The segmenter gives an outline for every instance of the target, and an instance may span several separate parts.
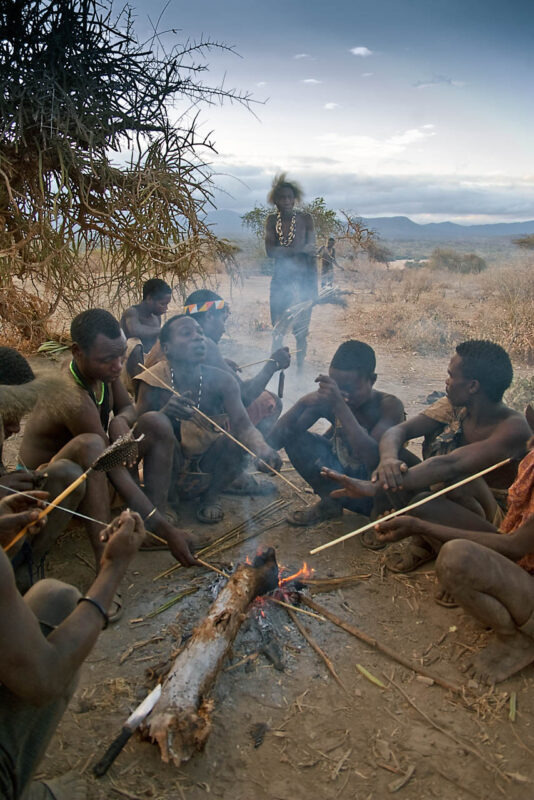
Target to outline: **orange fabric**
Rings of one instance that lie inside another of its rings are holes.
[[[513,532],[529,518],[534,512],[534,448],[525,457],[520,463],[516,479],[508,491],[508,510],[500,529],[502,533],[508,534]],[[523,557],[518,564],[529,572],[534,574],[534,552]]]

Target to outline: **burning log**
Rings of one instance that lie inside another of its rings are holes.
[[[208,694],[216,679],[225,658],[236,636],[250,603],[259,595],[272,591],[278,584],[278,568],[274,550],[270,548],[256,557],[252,565],[242,564],[231,577],[211,607],[207,616],[196,629],[185,647],[179,654],[162,688],[161,696],[147,723],[149,737],[158,743],[163,761],[168,763],[171,759],[176,766],[190,759],[194,752],[203,750],[211,729],[210,713],[214,704]]]

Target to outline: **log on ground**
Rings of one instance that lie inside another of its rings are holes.
[[[190,759],[195,751],[202,751],[211,730],[211,713],[214,703],[208,696],[228,652],[246,615],[249,606],[255,597],[273,590],[278,584],[278,569],[274,550],[270,548],[255,558],[253,565],[240,565],[210,608],[209,613],[196,629],[186,646],[179,654],[162,688],[162,694],[147,723],[149,737],[159,745],[163,762],[172,761],[177,766]]]

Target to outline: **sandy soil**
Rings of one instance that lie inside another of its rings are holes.
[[[368,576],[352,586],[314,597],[337,615],[453,683],[466,686],[464,697],[429,684],[326,621],[300,617],[334,664],[346,691],[335,681],[280,607],[269,605],[265,610],[284,654],[285,670],[278,672],[259,650],[256,624],[247,619],[237,637],[232,654],[213,691],[213,730],[205,750],[179,769],[162,763],[157,747],[135,736],[103,779],[94,779],[90,769],[119,731],[125,719],[147,689],[146,670],[166,660],[207,611],[219,581],[210,571],[179,569],[163,580],[156,577],[174,562],[167,552],[138,554],[123,585],[124,618],[102,635],[82,670],[79,687],[42,764],[42,774],[52,777],[72,769],[85,773],[92,800],[116,797],[165,800],[214,797],[238,800],[318,800],[383,798],[395,792],[407,800],[504,797],[520,800],[534,796],[532,667],[491,691],[467,683],[461,669],[467,657],[485,642],[489,634],[458,610],[447,610],[433,603],[435,580],[431,564],[408,576],[393,576],[383,569],[383,554],[365,551],[356,539],[310,558],[309,548],[357,527],[363,519],[347,512],[341,520],[307,529],[290,528],[279,510],[260,526],[249,525],[255,537],[213,559],[227,567],[266,545],[275,546],[280,564],[294,570],[307,560],[320,577],[354,574]],[[340,340],[361,336],[361,315],[372,314],[371,298],[357,292],[346,309],[328,306],[315,309],[308,361],[300,383],[291,367],[286,378],[286,407],[301,393],[312,389],[315,376],[325,369]],[[269,354],[268,280],[255,275],[232,291],[233,316],[223,346],[226,354],[242,364]],[[377,348],[379,386],[402,397],[409,415],[418,412],[431,390],[442,390],[447,361]],[[87,588],[92,578],[90,550],[81,528],[66,533],[50,559],[48,574]],[[211,527],[195,524],[193,506],[183,505],[182,522],[202,542],[216,538],[274,500],[224,497],[224,521]],[[142,618],[191,585],[199,590],[151,619]],[[256,748],[250,729],[259,722],[268,726],[263,741]],[[302,503],[281,483],[279,496],[298,508]],[[358,671],[360,664],[388,688],[379,688]],[[517,693],[516,721],[509,720],[510,693]],[[303,486],[294,472],[287,475]]]

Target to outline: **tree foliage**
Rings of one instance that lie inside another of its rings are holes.
[[[301,205],[300,210],[311,215],[313,219],[316,233],[319,240],[341,233],[343,227],[334,210],[327,208],[326,203],[323,197],[316,197],[310,202]],[[253,209],[241,216],[242,223],[247,228],[259,239],[263,239],[265,231],[265,225],[268,215],[274,212],[276,208],[263,205],[256,205]]]
[[[523,249],[530,249],[528,250],[534,249],[534,235],[525,235],[525,236],[515,239],[514,242],[516,245]]]
[[[179,282],[203,271],[206,259],[220,258],[232,265],[232,246],[216,238],[204,221],[212,196],[211,174],[206,162],[214,148],[209,136],[197,134],[195,117],[187,109],[227,98],[247,103],[249,96],[202,82],[206,55],[214,48],[230,49],[209,39],[176,45],[174,31],[141,43],[136,36],[128,7],[115,18],[108,0],[3,0],[0,6],[0,316],[15,324],[26,337],[61,305],[70,313],[87,304],[125,300],[148,276],[167,275]]]
[[[483,258],[474,253],[464,254],[451,249],[441,248],[435,248],[431,254],[427,266],[432,269],[445,269],[452,272],[465,273],[479,273],[487,268],[487,264]]]

